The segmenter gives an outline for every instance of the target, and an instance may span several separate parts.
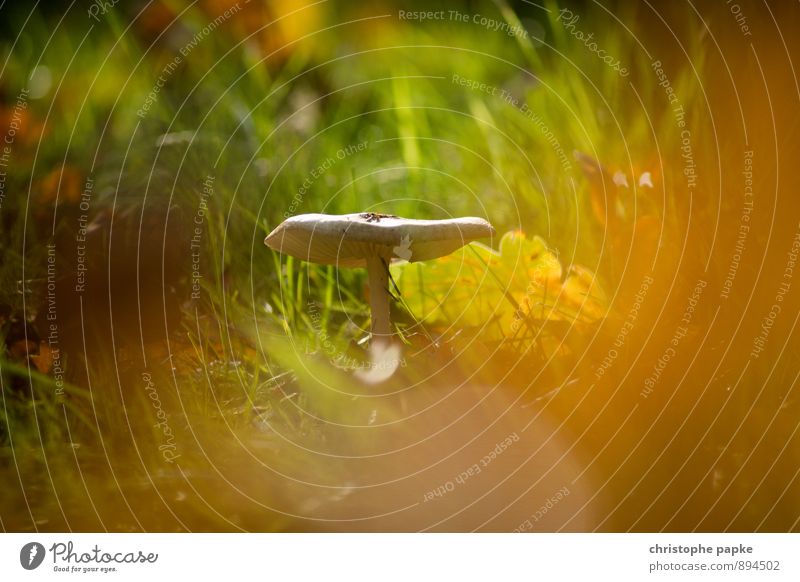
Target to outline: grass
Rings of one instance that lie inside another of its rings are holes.
[[[684,287],[701,271],[707,237],[694,230],[682,241],[687,216],[701,226],[738,211],[737,203],[715,198],[709,181],[686,202],[679,127],[640,47],[600,8],[585,8],[580,25],[602,33],[604,48],[631,64],[630,84],[568,34],[552,1],[547,13],[529,6],[483,3],[480,11],[513,26],[534,17],[546,32],[546,43],[494,33],[472,24],[423,25],[398,22],[390,10],[310,5],[259,32],[253,24],[282,16],[254,6],[207,35],[168,77],[144,116],[136,115],[180,48],[220,12],[221,2],[189,7],[172,27],[166,1],[127,29],[131,15],[112,9],[83,41],[86,22],[73,13],[51,37],[53,15],[34,14],[26,27],[27,39],[51,38],[45,53],[4,47],[7,66],[0,75],[7,103],[36,64],[46,63],[54,83],[47,98],[31,102],[26,134],[15,147],[16,171],[9,178],[2,214],[0,305],[35,324],[45,259],[41,243],[73,234],[80,198],[66,196],[62,178],[58,207],[42,179],[54,168],[67,167],[94,179],[90,215],[123,242],[123,256],[140,258],[139,268],[114,288],[152,279],[158,289],[175,288],[175,303],[156,293],[122,309],[149,313],[147,329],[117,327],[109,343],[109,325],[90,342],[87,355],[69,354],[66,398],[53,399],[53,379],[8,352],[2,356],[4,466],[19,482],[0,496],[4,529],[217,530],[325,529],[327,524],[298,517],[339,503],[335,488],[372,472],[352,466],[351,456],[371,455],[453,421],[446,413],[423,427],[407,420],[409,411],[424,410],[454,386],[470,385],[478,404],[497,386],[529,406],[543,404],[580,446],[599,483],[614,470],[627,449],[614,431],[637,397],[623,374],[649,360],[631,345],[602,393],[593,380],[594,365],[603,358],[645,273],[659,279],[642,319],[655,318],[662,299],[677,314]],[[505,335],[500,342],[446,320],[424,322],[402,302],[392,307],[412,363],[380,388],[359,385],[343,362],[362,362],[369,320],[364,272],[312,265],[272,253],[261,241],[288,213],[373,211],[425,218],[465,215],[488,216],[500,233],[517,230],[543,237],[564,268],[583,265],[609,297],[606,317],[578,330],[527,315],[536,343]],[[687,109],[701,102],[709,74],[702,57],[707,43],[692,22],[681,24],[694,67],[668,65],[671,84]],[[691,110],[687,120],[698,167],[711,166],[715,152],[708,118]],[[676,427],[662,426],[637,463],[625,465],[610,493],[622,495]],[[182,460],[167,463],[157,444],[166,442],[153,399],[144,389],[144,374],[150,374]],[[191,300],[191,237],[200,222],[200,299]],[[656,188],[621,189],[608,180],[619,169],[633,182],[644,170],[653,172]],[[639,440],[658,411],[649,409],[621,434]],[[598,178],[572,154],[576,150],[608,167],[606,179]],[[365,439],[365,426],[396,426],[397,434]],[[630,528],[632,510],[605,523],[605,529]],[[24,257],[24,278],[34,280],[23,311],[19,289]],[[632,27],[638,22],[637,9],[625,7],[615,16]],[[207,212],[199,214],[206,177],[214,176]],[[59,264],[74,262],[73,247],[59,243]],[[491,88],[471,90],[453,81],[453,73]],[[724,278],[725,261],[714,261],[708,278]],[[662,527],[667,519],[655,512],[642,527]],[[741,421],[741,406],[726,422],[729,428]],[[596,443],[584,441],[588,425]],[[164,310],[181,314],[170,322]]]

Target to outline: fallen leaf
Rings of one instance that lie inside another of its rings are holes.
[[[41,341],[39,348],[39,353],[36,355],[31,355],[30,359],[39,372],[46,374],[51,370],[53,362],[53,353],[47,342]]]
[[[566,275],[556,255],[540,237],[527,238],[523,233],[516,231],[503,235],[497,251],[478,243],[472,243],[449,255],[432,261],[392,265],[392,272],[404,301],[416,319],[427,325],[441,325],[478,329],[481,337],[487,342],[522,337],[533,338],[545,323],[561,322],[568,326],[592,322],[604,317],[607,307],[605,296],[591,271],[581,266],[571,266]],[[545,330],[545,335],[557,327],[550,325]]]

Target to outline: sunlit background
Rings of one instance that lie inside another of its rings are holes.
[[[800,88],[794,66],[800,10],[788,2],[491,2],[240,0],[120,2],[0,3],[0,396],[0,527],[7,531],[793,531],[800,530],[800,410],[797,326],[800,285],[800,208],[797,173]],[[369,361],[370,295],[365,271],[312,264],[269,250],[263,238],[290,215],[359,211],[432,219],[475,215],[491,222],[498,234],[435,261],[392,264],[391,317],[400,356],[384,369]]]

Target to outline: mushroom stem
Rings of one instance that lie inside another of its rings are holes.
[[[367,264],[368,278],[370,293],[371,321],[371,345],[375,347],[380,346],[385,347],[390,344],[391,335],[390,312],[388,284],[388,268],[380,256],[374,255],[366,258]]]

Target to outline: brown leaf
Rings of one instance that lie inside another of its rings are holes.
[[[46,374],[51,370],[53,362],[53,351],[45,341],[40,343],[38,355],[31,355],[30,359],[39,372]]]
[[[65,165],[54,169],[45,176],[39,183],[39,191],[38,202],[46,204],[58,202],[59,204],[70,203],[79,203],[82,192],[83,184],[83,176],[78,170],[68,165]]]

